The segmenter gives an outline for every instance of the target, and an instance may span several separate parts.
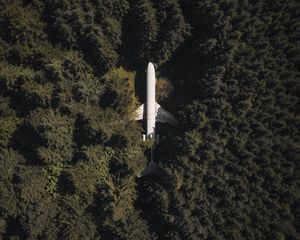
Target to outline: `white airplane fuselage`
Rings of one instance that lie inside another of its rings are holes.
[[[156,81],[154,65],[150,62],[149,63],[147,69],[147,85],[146,106],[146,138],[149,139],[155,138],[156,115],[156,100],[155,102],[156,96],[156,88],[155,90]]]
[[[158,143],[158,137],[155,130],[156,126],[156,122],[164,123],[168,123],[174,126],[177,126],[177,121],[174,116],[159,105],[156,101],[156,87],[155,89],[156,84],[155,69],[153,64],[149,61],[147,69],[146,98],[146,102],[140,106],[136,109],[135,116],[135,120],[144,120],[146,124],[146,134],[143,134],[143,140],[150,140],[155,142],[155,146],[151,146],[151,159],[148,165],[145,170],[138,174],[139,177],[147,175],[156,172],[156,164],[153,159],[153,149]]]
[[[156,122],[164,123],[168,123],[175,126],[177,125],[177,121],[174,116],[161,107],[156,101],[156,90],[155,88],[156,84],[155,69],[153,64],[149,61],[147,69],[146,90],[146,102],[139,107],[136,112],[135,120],[144,120],[146,124],[146,133],[143,137],[144,140],[149,139],[153,139],[154,141],[158,140],[158,136],[156,136],[156,132],[155,130],[156,126]]]

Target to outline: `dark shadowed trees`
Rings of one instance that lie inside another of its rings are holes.
[[[299,69],[299,4],[293,0],[285,1],[191,0],[121,0],[61,0],[16,0],[10,1],[2,0],[0,6],[0,239],[11,239],[208,239],[299,239],[300,200],[299,195]],[[177,128],[158,126],[161,136],[160,144],[154,152],[155,160],[159,165],[157,175],[136,178],[147,163],[145,147],[141,142],[142,128],[132,120],[132,112],[137,106],[129,79],[119,74],[117,70],[131,68],[140,71],[149,60],[154,62],[161,77],[169,80],[173,90],[166,100],[179,121]]]

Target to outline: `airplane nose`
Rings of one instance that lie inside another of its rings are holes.
[[[152,62],[149,62],[148,65],[148,71],[150,69],[154,69],[154,66]]]

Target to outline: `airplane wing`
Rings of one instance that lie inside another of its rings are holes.
[[[138,108],[136,109],[135,114],[136,112],[135,119],[136,120],[138,120],[136,121],[144,119],[144,104],[143,104]]]
[[[172,125],[176,126],[178,122],[177,121],[174,116],[163,108],[162,108],[157,102],[155,107],[156,109],[156,121],[162,123],[168,123]]]

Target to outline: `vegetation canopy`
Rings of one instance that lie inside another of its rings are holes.
[[[299,61],[300,31],[299,18],[300,4],[295,0],[45,0],[0,0],[0,239],[60,239],[69,240],[83,239],[148,240],[159,239],[216,240],[228,239],[300,240],[300,135],[299,98],[300,94]],[[154,158],[158,165],[157,174],[136,178],[146,166],[150,144],[141,142],[143,130],[139,123],[132,121],[134,111],[143,99],[146,66],[149,61],[154,62],[158,73],[157,88],[158,100],[175,114],[180,125],[174,128],[159,125],[160,143],[155,150]]]

